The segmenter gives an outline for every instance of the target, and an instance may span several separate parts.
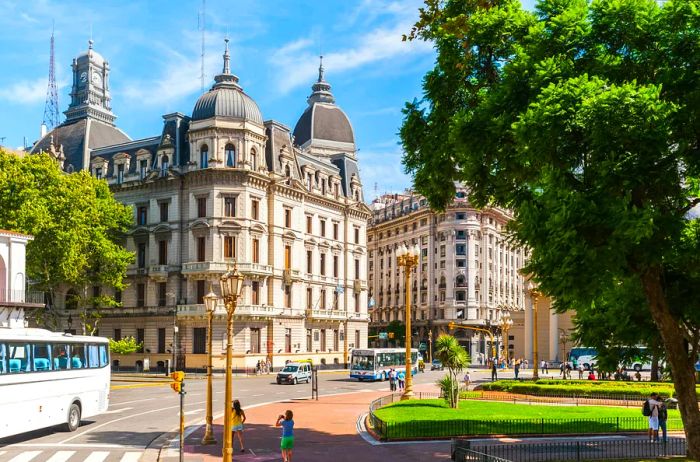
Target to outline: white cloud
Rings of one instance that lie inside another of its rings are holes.
[[[350,48],[324,53],[324,67],[333,74],[341,73],[379,62],[389,62],[403,56],[432,52],[432,44],[421,41],[405,42],[401,40],[403,34],[409,31],[412,23],[412,19],[393,16],[394,21],[386,21],[393,23],[393,27],[380,26],[367,32],[360,32],[360,36],[353,42],[358,44]],[[313,52],[309,49],[313,41],[309,39],[297,39],[285,45],[272,54],[270,62],[279,70],[276,85],[279,92],[285,94],[297,87],[308,85],[316,75],[318,68],[318,62]]]
[[[20,13],[20,18],[29,23],[37,23],[40,21],[26,13]]]
[[[358,153],[360,169],[360,175],[363,186],[365,201],[370,202],[378,194],[394,192],[401,192],[412,184],[410,176],[405,174],[403,170],[403,166],[401,162],[402,154],[401,150],[387,151],[380,151],[362,150]]]
[[[47,77],[42,77],[34,80],[23,80],[12,84],[5,88],[0,88],[0,98],[15,103],[36,103],[45,100],[47,89]]]

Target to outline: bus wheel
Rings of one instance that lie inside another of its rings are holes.
[[[65,425],[65,429],[70,432],[76,431],[80,425],[81,417],[81,412],[80,408],[77,403],[72,403],[69,409],[67,421]]]

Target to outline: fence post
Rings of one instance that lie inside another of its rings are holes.
[[[620,430],[620,423],[619,421],[620,419],[618,415],[616,418],[616,431],[619,432]]]
[[[541,434],[544,434],[544,418],[541,418]]]
[[[579,461],[581,460],[580,455],[580,443],[578,440],[576,443],[576,460]]]

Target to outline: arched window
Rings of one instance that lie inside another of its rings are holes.
[[[205,144],[203,144],[200,149],[200,168],[204,169],[208,167],[208,146]]]
[[[78,305],[78,296],[75,290],[71,289],[69,290],[68,290],[65,296],[65,309],[68,310],[72,310],[77,309]]]
[[[166,173],[169,167],[169,159],[167,155],[163,155],[161,159],[161,174],[163,177]]]
[[[291,182],[291,170],[288,164],[285,167],[285,175],[287,179],[287,184],[290,184]]]
[[[225,152],[226,166],[229,167],[234,168],[237,166],[235,148],[233,144],[230,143],[225,145]]]
[[[465,285],[465,279],[464,275],[461,275],[461,274],[456,277],[456,283],[458,287],[461,287]]]
[[[253,171],[257,171],[258,165],[257,158],[257,154],[255,150],[256,149],[252,149],[250,155],[250,159],[251,167]]]

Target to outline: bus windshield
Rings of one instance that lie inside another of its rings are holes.
[[[374,356],[352,356],[352,362],[351,369],[356,370],[374,370]]]

